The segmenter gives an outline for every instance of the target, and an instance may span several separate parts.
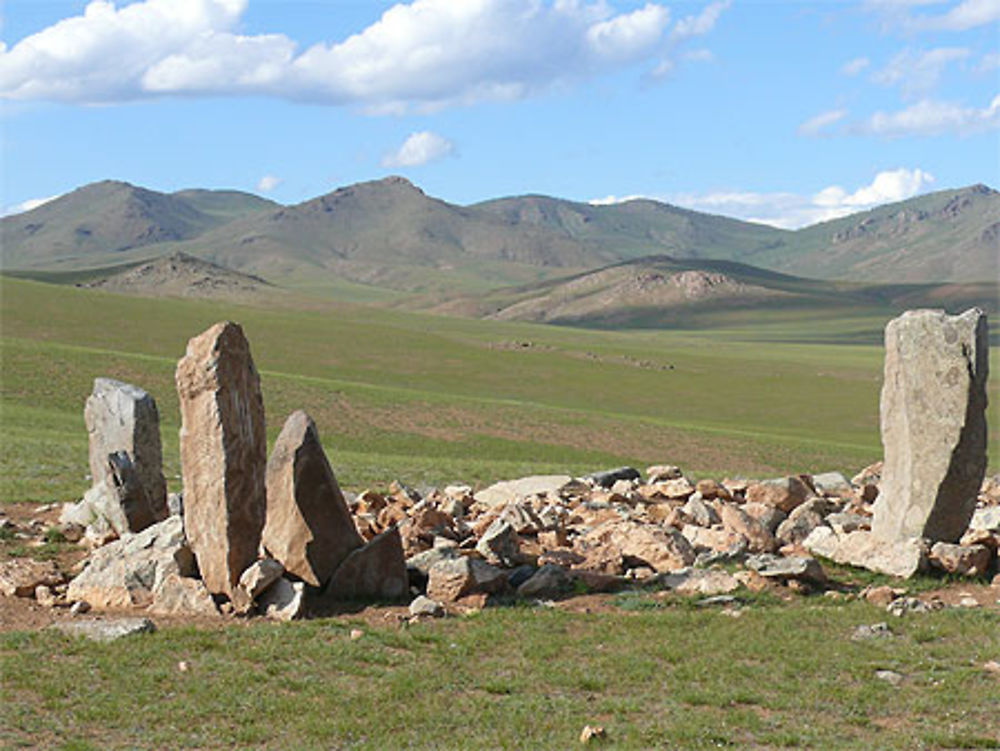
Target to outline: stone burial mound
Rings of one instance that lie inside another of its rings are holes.
[[[182,420],[180,435],[183,493],[167,496],[163,479],[157,408],[152,396],[134,386],[98,377],[85,409],[93,485],[79,502],[63,508],[62,530],[93,548],[82,570],[67,585],[50,569],[0,571],[4,594],[40,597],[56,605],[103,609],[140,609],[161,614],[270,616],[279,619],[326,614],[350,600],[410,601],[411,618],[438,616],[450,609],[482,606],[500,597],[537,599],[646,586],[732,602],[738,589],[781,586],[809,592],[831,588],[822,558],[904,578],[929,567],[978,578],[995,574],[1000,540],[1000,478],[986,478],[986,322],[981,311],[952,317],[938,311],[911,311],[887,325],[885,375],[881,406],[884,459],[849,480],[837,472],[762,480],[690,479],[676,466],[625,467],[576,478],[566,475],[528,477],[498,483],[477,492],[467,484],[416,490],[394,480],[387,491],[345,496],[328,461],[314,421],[302,410],[289,416],[267,458],[264,403],[248,342],[239,324],[219,323],[191,340],[175,372]]]

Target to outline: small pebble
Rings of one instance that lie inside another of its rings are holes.
[[[351,630],[349,636],[352,641],[360,639],[365,633],[360,629],[355,628]]]
[[[77,601],[72,604],[69,610],[72,615],[79,615],[87,613],[92,608],[88,602],[81,600],[82,601]]]
[[[188,672],[190,668],[188,661],[179,661],[177,664],[177,669],[181,672]]]
[[[596,726],[586,725],[583,729],[580,736],[580,742],[585,744],[606,739],[607,735],[605,729],[601,726]]]

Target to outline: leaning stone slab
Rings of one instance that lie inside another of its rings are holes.
[[[149,618],[117,618],[113,619],[99,619],[64,621],[54,623],[49,628],[73,637],[82,637],[101,642],[109,642],[122,638],[139,634],[156,632],[155,624]]]
[[[110,488],[114,487],[113,468],[108,463],[109,455],[119,452],[127,453],[134,470],[135,481],[147,497],[154,522],[167,517],[166,484],[162,470],[162,454],[158,411],[154,398],[139,387],[108,378],[97,378],[85,405],[84,416],[89,438],[89,460],[93,485],[104,482]]]
[[[268,553],[284,565],[285,570],[314,587],[322,587],[349,553],[363,544],[339,486],[322,447],[314,421],[304,411],[298,410],[288,418],[273,447],[266,474],[267,510],[261,541]]]
[[[918,538],[894,542],[888,542],[876,538],[870,531],[860,530],[840,535],[829,527],[823,526],[815,529],[802,543],[803,547],[811,553],[839,563],[864,568],[873,571],[903,578],[908,578],[927,568],[927,548],[924,542]]]
[[[373,538],[365,546],[350,552],[331,577],[323,597],[327,600],[356,600],[363,599],[396,600],[407,594],[409,586],[406,560],[403,553],[402,541],[398,528],[393,527]]]
[[[180,442],[184,492],[184,523],[204,581],[210,593],[232,596],[240,575],[256,559],[266,511],[265,484],[266,454],[265,418],[259,378],[246,337],[238,323],[219,323],[189,341],[185,356],[177,363],[176,380],[182,419]]]
[[[986,468],[986,386],[988,371],[988,346],[986,314],[974,308],[956,317],[939,310],[911,310],[888,323],[885,332],[885,368],[881,402],[881,424],[884,458],[881,493],[874,507],[872,533],[881,540],[897,541],[920,536],[933,541],[956,542],[969,525]]]

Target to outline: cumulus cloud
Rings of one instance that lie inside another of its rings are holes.
[[[80,16],[65,19],[0,51],[0,96],[12,99],[104,103],[166,95],[264,95],[318,103],[356,105],[382,112],[428,109],[483,100],[520,98],[564,82],[590,77],[621,66],[645,61],[662,52],[669,24],[668,8],[654,1],[630,12],[615,12],[604,0],[467,0],[416,0],[391,6],[375,23],[346,39],[300,48],[296,41],[282,34],[242,35],[238,30],[249,0],[144,0],[120,8],[105,0],[93,0]],[[690,36],[708,32],[727,3],[712,3],[701,15],[680,21],[672,36]]]
[[[919,136],[934,136],[947,134],[970,135],[1000,128],[1000,95],[997,95],[986,108],[967,107],[953,102],[925,99],[901,110],[893,112],[878,111],[856,129],[860,132],[888,137]]]
[[[30,199],[26,200],[20,203],[5,209],[1,215],[8,216],[25,212],[36,208],[55,199],[60,197],[60,195],[54,195],[49,197]]]
[[[256,189],[260,192],[266,193],[272,191],[276,188],[283,182],[283,178],[268,174],[260,178],[256,185]]]
[[[846,62],[841,68],[842,73],[849,76],[853,76],[858,74],[870,65],[870,59],[866,57],[858,57]]]
[[[848,112],[846,109],[836,109],[821,113],[804,122],[799,126],[798,131],[799,135],[808,136],[816,136],[820,134],[831,126],[841,121],[847,116]]]
[[[899,85],[904,97],[910,98],[927,94],[937,86],[946,67],[954,62],[963,60],[971,56],[971,50],[963,47],[943,47],[920,52],[908,49],[901,51],[882,69],[873,74],[872,80],[877,83],[890,86]]]
[[[387,168],[419,166],[442,159],[454,153],[454,144],[450,141],[439,135],[429,131],[412,133],[397,150],[385,155],[381,162],[382,166]]]
[[[659,196],[655,199],[699,211],[719,214],[786,229],[795,229],[872,208],[880,204],[904,200],[919,194],[934,182],[934,177],[922,169],[900,169],[879,172],[869,184],[849,192],[838,185],[830,186],[813,195],[804,195],[788,192],[725,191],[700,194],[688,193]],[[631,200],[641,196],[619,198],[610,196],[590,202],[596,205],[603,205]]]
[[[1000,69],[1000,52],[990,52],[983,55],[980,60],[975,69],[979,73],[988,73]]]

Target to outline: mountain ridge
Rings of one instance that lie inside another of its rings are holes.
[[[740,262],[796,276],[855,281],[960,282],[997,279],[1000,193],[984,185],[935,192],[793,231],[690,210],[643,198],[603,206],[538,195],[512,196],[461,206],[430,196],[405,178],[392,176],[346,186],[289,207],[240,191],[182,190],[167,195],[119,181],[94,182],[27,212],[1,219],[3,269],[26,272],[64,271],[136,263],[178,251],[279,284],[320,284],[339,280],[432,295],[482,291],[552,279],[650,256]]]

